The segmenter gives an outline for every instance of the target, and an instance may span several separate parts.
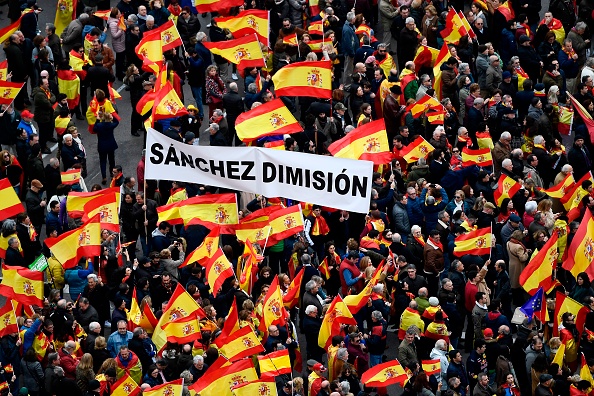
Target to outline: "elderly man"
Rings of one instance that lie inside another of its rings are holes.
[[[6,253],[4,262],[8,265],[12,266],[27,267],[27,264],[20,250],[20,243],[19,239],[15,236],[8,239],[8,249],[6,249]]]
[[[492,151],[494,171],[494,173],[498,175],[501,172],[503,160],[510,157],[511,151],[511,142],[512,138],[510,132],[503,132],[500,137],[499,141],[496,142]]]
[[[87,284],[82,292],[82,296],[88,299],[91,306],[95,308],[99,317],[98,323],[105,324],[105,327],[110,327],[110,323],[109,319],[110,313],[110,305],[108,295],[109,290],[106,285],[103,284],[102,279],[95,274],[89,274],[87,277]]]
[[[352,77],[355,53],[359,47],[359,41],[355,33],[355,13],[351,11],[346,14],[346,22],[343,26],[341,47],[345,55],[343,81],[343,83],[348,84],[352,83]]]
[[[417,91],[415,99],[418,101],[424,97],[427,91],[427,90],[432,88],[432,81],[429,75],[427,74],[423,74],[419,79],[421,85],[419,87]]]
[[[318,317],[321,317],[322,312],[323,308],[321,303],[317,296],[319,289],[318,283],[313,280],[309,280],[305,285],[305,292],[302,298],[302,306],[307,307],[311,305],[312,306],[316,307],[317,310],[316,313]]]
[[[127,322],[123,320],[117,321],[117,331],[113,332],[109,337],[107,343],[107,348],[111,356],[115,358],[118,354],[122,345],[126,345],[127,347],[129,341],[133,338],[133,333],[127,330]]]
[[[489,60],[490,64],[486,72],[486,89],[491,97],[496,89],[498,89],[499,85],[502,81],[502,75],[503,71],[501,67],[499,57],[496,55],[490,55]]]
[[[74,380],[76,377],[76,366],[78,365],[79,361],[75,358],[73,354],[75,350],[76,346],[75,341],[70,340],[65,343],[63,348],[58,351],[60,358],[61,366],[64,370],[65,377]]]
[[[76,309],[74,314],[77,321],[83,328],[88,334],[90,330],[89,326],[93,322],[99,322],[99,316],[97,311],[90,303],[87,297],[80,297],[78,304],[78,309]]]
[[[116,365],[116,371],[118,379],[122,377],[127,374],[137,383],[141,382],[143,372],[141,363],[138,357],[131,351],[129,349],[127,345],[120,345],[119,352],[115,359]]]
[[[476,133],[482,131],[484,127],[485,120],[485,116],[483,110],[484,104],[484,100],[482,97],[478,97],[473,100],[473,105],[469,109],[467,115],[467,124],[468,131],[473,143],[476,142]]]
[[[567,40],[571,40],[573,45],[573,49],[578,56],[578,68],[581,69],[585,65],[586,59],[586,49],[589,48],[590,43],[590,39],[585,39],[581,36],[583,36],[586,30],[587,26],[585,22],[581,21],[576,23],[575,27],[568,32],[567,36]]]
[[[142,367],[143,374],[147,374],[146,373],[149,367],[153,362],[152,360],[156,353],[156,348],[148,336],[147,331],[140,327],[136,327],[133,331],[133,335],[132,339],[128,342],[128,347],[138,358]]]
[[[210,135],[209,140],[210,138],[210,146],[228,146],[227,141],[227,140],[223,134],[220,130],[219,124],[215,123],[211,123],[208,129]]]
[[[320,348],[318,344],[318,336],[322,325],[322,321],[318,312],[318,307],[314,305],[308,305],[305,310],[305,316],[303,322],[302,330],[306,338],[306,344],[307,358],[316,360],[317,361],[321,361],[325,352],[324,349]]]
[[[76,20],[72,21],[62,33],[61,35],[62,43],[62,48],[65,54],[69,54],[76,44],[82,44],[83,40],[82,32],[84,26],[89,22],[90,18],[88,14],[82,13]]]
[[[204,361],[204,360],[203,356],[199,355],[195,355],[193,359],[193,364],[191,368],[190,366],[190,373],[192,374],[193,378],[193,382],[197,381],[200,377],[201,378],[209,367]]]
[[[102,336],[101,335],[102,328],[100,322],[92,322],[88,324],[87,337],[85,340],[85,345],[84,349],[85,353],[91,353],[94,349],[96,337]]]
[[[238,88],[237,83],[233,82],[229,84],[229,92],[223,95],[223,106],[226,112],[227,116],[227,122],[229,126],[230,145],[232,140],[234,146],[238,146],[242,143],[237,136],[235,129],[235,123],[237,118],[240,114],[244,112],[244,104],[242,96],[238,92]]]

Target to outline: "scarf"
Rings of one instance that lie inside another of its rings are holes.
[[[322,235],[326,235],[328,234],[330,230],[325,219],[321,215],[319,216],[314,216],[314,221],[312,227],[312,235],[317,236]]]
[[[443,246],[441,242],[439,242],[431,237],[429,237],[428,240],[430,243],[438,248],[439,248],[439,250],[443,251]]]
[[[574,49],[572,47],[572,49],[568,51],[565,46],[564,46],[562,50],[568,55],[568,58],[572,59],[573,57],[576,53]],[[574,30],[573,28],[572,30]]]
[[[419,237],[413,235],[413,237],[420,245],[424,247],[425,245],[425,241],[423,239],[422,235]]]
[[[110,188],[117,187],[116,182],[124,175],[121,173],[116,176],[117,177],[112,178],[111,182],[110,183]]]
[[[525,28],[525,34],[529,37],[533,36],[532,35],[530,28],[527,24],[524,23],[520,25]]]
[[[521,247],[525,249],[525,247],[523,243],[521,241],[514,238],[510,238],[509,242],[514,243],[520,245]]]
[[[543,149],[548,155],[548,151],[543,145],[539,144],[534,144],[533,147],[535,148],[539,148]]]

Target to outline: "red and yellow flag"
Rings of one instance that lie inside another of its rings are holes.
[[[57,2],[54,22],[55,28],[55,35],[60,36],[64,30],[76,17],[77,0],[61,0]]]
[[[68,103],[68,107],[71,111],[79,104],[80,94],[80,78],[74,70],[57,70],[58,86],[60,92],[66,94]]]
[[[427,158],[428,154],[434,151],[434,147],[421,136],[418,136],[416,139],[400,151],[400,155],[409,163],[416,162],[420,158]]]
[[[497,184],[497,188],[494,192],[494,199],[497,207],[500,207],[502,203],[505,198],[512,198],[523,186],[510,177],[504,174],[501,174]]]
[[[223,283],[226,279],[235,275],[231,264],[223,252],[223,251],[220,247],[213,255],[206,264],[206,277],[212,293],[214,297],[216,297]]]
[[[221,333],[214,341],[218,348],[222,347],[227,336],[236,332],[240,330],[240,327],[238,314],[238,310],[236,298],[234,298],[231,307],[227,316],[225,319]]]
[[[215,226],[204,239],[200,246],[197,247],[194,251],[187,255],[185,261],[178,267],[181,268],[191,264],[195,262],[199,263],[205,259],[210,259],[215,253],[219,247],[219,240],[220,230],[219,226]]]
[[[282,42],[285,44],[295,46],[299,45],[298,44],[298,37],[296,33],[294,36],[285,36],[282,38]]]
[[[481,167],[492,166],[493,162],[491,152],[491,150],[487,148],[472,150],[466,147],[462,148],[462,166],[467,167],[476,165]]]
[[[69,65],[72,69],[79,77],[79,79],[84,80],[86,77],[87,72],[82,68],[85,66],[92,63],[87,54],[81,54],[73,50],[69,54]]]
[[[277,387],[274,378],[263,378],[258,380],[249,382],[244,384],[242,383],[235,387],[233,387],[231,391],[233,396],[251,396],[256,394],[260,396],[278,396]]]
[[[265,351],[257,336],[252,329],[252,327],[248,325],[241,328],[225,337],[219,350],[219,352],[231,362],[245,358]]]
[[[499,11],[503,14],[507,21],[509,21],[513,19],[515,19],[515,13],[513,9],[511,4],[511,0],[508,0],[500,5],[497,9]]]
[[[109,99],[106,99],[101,102],[97,100],[97,99],[94,95],[87,109],[86,115],[88,126],[88,131],[92,134],[94,134],[93,128],[98,116],[100,112],[105,113],[112,114],[113,118],[119,121],[120,118],[115,109],[112,103]]]
[[[45,243],[51,251],[54,256],[62,265],[65,269],[75,267],[81,257],[90,257],[99,256],[102,250],[101,245],[101,230],[100,215],[97,213],[80,227],[62,234],[55,238],[46,238]]]
[[[244,251],[241,258],[238,261],[238,265],[240,264],[243,258],[243,268],[237,272],[239,279],[240,288],[246,292],[246,293],[251,294],[252,290],[252,286],[254,282],[255,276],[258,270],[258,255],[248,238],[245,243]]]
[[[567,296],[563,293],[556,291],[555,306],[553,332],[554,336],[559,336],[559,324],[562,323],[561,317],[564,313],[569,312],[576,316],[574,322],[580,336],[584,329],[586,315],[591,311],[588,308]]]
[[[180,345],[193,342],[201,337],[200,330],[200,324],[197,312],[195,312],[185,317],[181,317],[165,324],[162,328],[166,335],[168,342],[180,344]]]
[[[181,37],[173,20],[169,20],[155,30],[159,33],[161,40],[161,44],[163,51],[167,51],[174,48],[178,47],[182,45],[182,41]],[[153,34],[152,32],[149,34]]]
[[[303,269],[301,269],[294,278],[291,282],[283,299],[283,303],[285,307],[290,310],[291,309],[299,304],[300,290],[301,285],[303,277]]]
[[[119,202],[115,193],[111,193],[93,199],[84,205],[85,216],[83,215],[82,221],[87,221],[97,215],[99,215],[100,227],[115,232],[120,232],[119,217]]]
[[[154,122],[163,119],[179,117],[188,114],[186,108],[173,87],[169,81],[167,81],[164,86],[157,94],[154,101],[152,115]]]
[[[313,62],[297,62],[284,67],[277,71],[272,78],[275,88],[275,92],[277,96],[307,96],[327,99],[331,99],[332,95],[332,73],[331,71],[332,65],[330,61],[317,61]]]
[[[569,271],[575,276],[582,272],[586,272],[589,276],[594,277],[594,265],[592,265],[594,261],[594,220],[590,210],[586,210],[585,215],[581,222],[579,227],[567,250],[567,257],[563,264],[563,268]]]
[[[332,302],[323,319],[322,325],[318,337],[318,345],[326,350],[331,343],[333,334],[339,334],[340,326],[344,324],[352,324],[356,325],[356,321],[345,303],[342,299],[340,295],[337,295]]]
[[[4,43],[5,42],[9,39],[11,35],[15,33],[20,27],[21,20],[23,15],[28,12],[33,12],[33,9],[29,9],[27,12],[27,10],[23,12],[22,13],[18,20],[11,24],[1,29],[0,30],[0,43]]]
[[[268,238],[268,243],[270,246],[286,239],[291,236],[303,231],[304,223],[302,214],[299,205],[294,205],[287,208],[277,210],[271,213],[269,217],[269,224],[271,228],[269,237]]]
[[[145,304],[141,312],[136,295],[136,287],[133,290],[133,297],[131,303],[131,308],[127,314],[128,326],[128,331],[133,331],[137,327],[141,327],[146,330],[150,334],[152,334],[158,322],[153,312],[148,304]]]
[[[160,35],[157,30],[155,34],[144,35],[139,44],[135,48],[135,52],[143,62],[142,68],[146,71],[158,73],[163,62],[163,54],[162,41]]]
[[[324,35],[324,31],[323,22],[324,21],[318,21],[310,22],[309,26],[307,27],[308,31],[310,34],[319,35]]]
[[[27,305],[35,305],[42,306],[44,295],[44,273],[39,271],[30,270],[19,266],[10,266],[2,264],[2,270],[3,278],[0,287],[0,293],[7,298],[10,298],[17,302]]]
[[[62,184],[71,185],[76,184],[80,182],[81,174],[81,170],[79,169],[72,169],[65,172],[61,172],[61,182]]]
[[[549,293],[557,284],[552,275],[557,266],[558,250],[558,232],[553,232],[551,237],[540,250],[532,256],[528,264],[521,273],[519,279],[520,284],[529,295],[534,295],[541,286],[545,293]]]
[[[250,222],[238,224],[233,226],[233,230],[238,240],[239,240],[245,243],[248,240],[253,241],[263,247],[267,241],[267,239],[270,235],[272,228],[267,221],[263,221],[259,222]]]
[[[281,135],[299,132],[303,130],[301,126],[289,109],[285,105],[281,99],[278,98],[241,114],[236,121],[236,131],[239,138],[246,143],[251,142],[265,136]]]
[[[124,375],[114,383],[111,387],[111,392],[110,396],[138,396],[141,392],[140,388],[133,378],[130,377],[128,373],[124,373]]]
[[[288,349],[272,352],[266,355],[259,355],[258,358],[261,376],[262,378],[271,377],[275,377],[284,374],[291,374],[292,372],[289,355]]]
[[[22,203],[17,195],[8,178],[0,179],[0,220],[4,220],[9,218],[14,217],[21,213],[25,211],[24,207]]]
[[[413,61],[415,64],[415,70],[419,70],[422,67],[433,67],[439,53],[439,50],[425,45],[419,45]]]
[[[403,385],[409,378],[409,376],[405,370],[397,360],[393,360],[375,366],[369,369],[369,370],[362,374],[361,379],[362,383],[368,387],[385,387],[389,385],[396,384]]]
[[[406,109],[407,112],[410,111],[415,119],[417,118],[431,108],[437,107],[438,109],[442,109],[443,107],[436,98],[435,98],[426,94],[419,100],[414,103],[409,105]]]
[[[462,36],[466,35],[467,33],[463,23],[460,17],[454,9],[455,8],[450,8],[446,17],[446,25],[445,29],[440,32],[440,34],[446,43],[457,44]]]
[[[450,53],[449,48],[445,40],[441,48],[433,66],[434,79],[433,82],[433,88],[435,91],[435,97],[441,100],[442,96],[442,78],[441,80],[442,72],[441,67],[446,61],[450,57]],[[442,106],[434,106],[430,108],[445,110]],[[418,116],[412,115],[416,118]]]
[[[581,200],[590,193],[582,187],[582,183],[587,180],[588,180],[594,183],[594,178],[592,177],[592,173],[591,171],[587,173],[578,181],[575,184],[560,200],[564,207],[567,212],[568,221],[570,222],[574,220],[579,217],[581,209],[583,205]]]
[[[6,251],[8,248],[8,240],[13,237],[17,238],[17,240],[19,239],[15,231],[14,233],[5,237],[0,233],[0,258],[4,259],[6,256]],[[19,251],[22,255],[22,246],[23,245],[19,244]]]
[[[25,83],[4,81],[0,81],[0,105],[4,104],[8,105],[12,103]]]
[[[568,192],[572,190],[575,185],[575,181],[573,175],[574,174],[568,174],[563,180],[556,185],[548,189],[540,189],[540,191],[546,193],[549,197],[556,198],[561,198],[567,194]]]
[[[439,125],[443,125],[445,121],[445,116],[446,112],[445,111],[437,110],[439,111],[435,111],[427,112],[426,114],[427,120],[430,124]]]
[[[71,118],[69,114],[67,117],[61,117],[59,116],[55,118],[55,128],[56,132],[59,136],[63,136],[67,129],[69,124],[70,124]]]
[[[226,41],[216,42],[203,42],[204,46],[208,48],[211,52],[224,58],[230,62],[237,65],[238,70],[242,70],[246,68],[265,67],[265,63],[261,48],[256,34],[252,34],[241,38]]]
[[[108,188],[101,190],[93,192],[70,192],[67,197],[67,201],[66,204],[68,215],[73,218],[81,218],[84,214],[84,207],[86,203],[99,196],[108,195],[111,193],[115,193],[117,198],[118,203],[120,200],[120,187],[115,187],[113,188]]]
[[[108,92],[110,100],[115,102],[115,100],[123,98],[121,96],[116,89],[114,89],[112,83],[110,83],[112,82],[108,83]]]
[[[477,36],[473,29],[471,28],[470,24],[467,19],[462,10],[460,10],[459,12],[458,10],[458,15],[464,27],[465,31],[468,35],[470,38],[475,39]]]
[[[424,372],[425,372],[427,376],[440,374],[441,368],[441,364],[440,359],[434,359],[430,360],[422,360],[422,368]]]
[[[183,384],[184,380],[181,378],[176,380],[164,383],[164,384],[152,387],[148,390],[142,392],[143,396],[181,396],[183,391]]]
[[[389,147],[384,119],[380,119],[363,125],[350,132],[344,137],[336,141],[329,146],[328,150],[334,157],[365,160],[371,161],[376,165],[382,165],[388,163],[392,160],[392,154]]]
[[[217,26],[223,29],[227,29],[232,33],[234,38],[240,38],[247,35],[256,34],[259,42],[267,46],[269,42],[268,33],[269,35],[269,11],[253,9],[240,12],[237,16],[216,18]]]
[[[309,0],[310,14],[312,16],[316,16],[320,14],[320,11],[319,0]]]
[[[243,5],[243,0],[198,0],[195,2],[195,6],[198,12],[199,13],[203,13],[224,11],[224,14],[227,14],[230,9],[234,7],[238,7]]]
[[[266,333],[269,326],[274,325],[284,326],[288,315],[283,304],[283,300],[278,281],[278,276],[275,276],[263,301],[262,312],[262,319],[260,323],[260,330]]]
[[[307,43],[310,48],[312,52],[319,53],[323,52],[323,48],[325,44],[328,44],[328,41],[324,41],[323,39],[315,40],[313,40],[309,39],[311,40]]]
[[[489,148],[491,151],[494,147],[494,145],[491,137],[489,132],[477,132],[476,135],[477,139],[477,143],[480,149],[481,148]]]
[[[559,106],[558,115],[559,117],[558,130],[561,135],[569,135],[571,131],[574,117],[574,113],[573,109],[563,106]]]
[[[19,332],[16,315],[13,308],[12,304],[7,302],[0,310],[0,337]]]
[[[382,261],[378,266],[375,271],[373,275],[371,280],[366,284],[362,291],[357,294],[345,296],[344,303],[352,314],[358,312],[367,304],[372,293],[372,288],[378,283],[384,267],[384,262]]]
[[[238,213],[237,198],[236,194],[229,193],[227,194],[217,194],[198,196],[177,202],[179,210],[179,217],[182,219],[185,226],[196,225],[203,225],[209,227],[214,225],[239,224]]]
[[[240,384],[258,380],[258,377],[251,359],[244,359],[224,367],[213,370],[209,369],[206,374],[199,378],[194,384],[189,386],[189,389],[203,396],[216,396],[229,395],[232,388]]]
[[[5,61],[0,62],[0,80],[7,80],[8,72],[8,64],[7,60],[3,60]]]
[[[467,254],[480,256],[490,254],[492,245],[491,228],[487,227],[478,229],[459,236],[455,238],[454,256],[461,257]]]

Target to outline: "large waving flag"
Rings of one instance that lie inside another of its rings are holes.
[[[137,396],[141,393],[141,389],[131,376],[127,373],[123,373],[125,374],[113,384],[111,386],[111,392],[110,396]]]
[[[409,163],[418,161],[419,158],[426,158],[433,150],[434,152],[434,147],[421,136],[418,136],[416,139],[400,151],[400,155]]]
[[[546,316],[546,303],[544,289],[541,287],[519,308],[521,312],[525,314],[529,319],[530,322],[534,316],[544,323]]]
[[[540,191],[546,193],[549,197],[556,198],[561,198],[566,195],[570,191],[571,191],[575,184],[575,180],[574,179],[573,174],[570,173],[560,182],[556,185],[548,189],[540,189]]]
[[[405,370],[397,360],[393,360],[377,365],[367,370],[361,377],[361,382],[368,387],[385,387],[394,384],[399,384],[403,385],[409,378],[409,376]]]
[[[220,247],[213,255],[206,264],[206,277],[212,293],[214,297],[216,297],[222,285],[227,278],[235,276],[234,275],[233,267],[223,252],[223,251]]]
[[[25,211],[24,207],[22,203],[17,195],[8,178],[0,179],[0,220],[4,220],[9,218],[14,217],[21,213]]]
[[[303,267],[296,275],[291,282],[288,288],[286,293],[283,297],[283,301],[284,305],[287,309],[291,309],[299,304],[300,293],[300,289],[303,277],[304,269],[303,271]]]
[[[7,302],[0,310],[0,338],[10,334],[19,332],[16,315],[14,309],[13,304]]]
[[[554,231],[550,239],[545,244],[540,251],[531,258],[528,264],[521,273],[519,279],[519,283],[526,292],[532,294],[540,288],[544,289],[545,293],[549,292],[557,285],[557,281],[553,279],[553,273],[557,266],[558,250],[558,232]]]
[[[327,149],[334,157],[373,161],[375,165],[382,165],[388,163],[392,160],[392,154],[389,147],[384,119],[380,119],[363,125],[350,132],[343,138],[332,143]]]
[[[183,391],[183,384],[184,380],[181,378],[176,380],[164,383],[164,384],[151,387],[149,390],[145,390],[142,392],[143,396],[181,396]]]
[[[502,203],[505,198],[511,198],[521,189],[522,185],[510,177],[502,173],[499,178],[496,189],[494,192],[494,199],[497,207],[500,207]]]
[[[458,14],[463,25],[465,30],[469,36],[470,38],[474,39],[478,36],[476,34],[471,27],[467,19],[462,10],[458,10]]]
[[[227,11],[234,7],[238,7],[244,5],[243,0],[196,0],[195,4],[196,10],[200,13],[216,12],[223,11]]]
[[[451,44],[457,44],[462,36],[467,34],[464,24],[460,18],[460,17],[453,7],[450,8],[446,17],[446,28],[439,33],[444,40],[444,42]]]
[[[265,67],[265,63],[262,51],[256,34],[252,34],[241,38],[226,41],[216,42],[203,42],[204,46],[208,48],[211,52],[224,58],[230,62],[237,65],[238,70],[242,70],[246,68]]]
[[[189,114],[186,109],[186,108],[173,87],[168,80],[165,85],[157,94],[154,102],[152,116],[154,122],[162,119],[174,118]]]
[[[594,277],[594,220],[590,210],[586,210],[585,215],[581,222],[579,227],[571,242],[571,243],[567,249],[567,257],[562,266],[565,269],[569,271],[575,276],[582,272],[586,272],[590,277]]]
[[[114,187],[112,188],[108,188],[93,192],[70,192],[67,197],[67,211],[69,216],[73,218],[81,218],[84,214],[84,206],[90,201],[95,198],[99,196],[109,195],[111,193],[115,193],[117,197],[117,201],[120,201],[120,187]]]
[[[236,194],[229,193],[227,194],[218,194],[199,196],[193,197],[189,199],[178,202],[179,214],[182,219],[185,226],[196,225],[203,225],[209,227],[214,225],[239,224],[237,198]]]
[[[435,98],[426,94],[420,100],[413,103],[409,105],[406,109],[407,112],[410,111],[414,118],[417,118],[427,111],[432,108],[443,109],[443,107],[439,101]]]
[[[485,148],[474,150],[469,149],[465,146],[462,150],[462,166],[465,167],[476,165],[481,167],[492,166],[493,162],[490,148]]]
[[[497,9],[497,11],[499,11],[503,14],[507,21],[509,21],[513,19],[515,19],[515,13],[513,9],[511,4],[511,0],[507,0],[507,1],[501,4]]]
[[[318,345],[326,350],[331,343],[333,334],[339,334],[340,326],[344,324],[352,324],[356,325],[356,321],[345,303],[342,299],[340,295],[337,295],[332,302],[325,315],[322,324],[318,337]]]
[[[278,396],[277,387],[274,378],[262,378],[262,379],[242,384],[232,388],[232,396],[250,396],[254,395],[265,396]]]
[[[17,266],[2,265],[2,271],[3,277],[0,286],[0,293],[7,298],[11,298],[15,301],[27,305],[34,305],[43,306],[44,291],[44,273]]]
[[[210,259],[217,251],[219,247],[220,226],[214,226],[211,230],[200,245],[196,249],[186,256],[185,260],[179,267],[184,267],[191,264],[195,262],[199,263],[205,259]]]
[[[559,336],[559,324],[562,323],[561,317],[564,313],[568,312],[572,313],[575,317],[574,323],[580,335],[584,331],[585,317],[590,311],[588,308],[567,296],[563,293],[557,291],[556,295],[553,331],[554,336]]]
[[[74,70],[57,70],[58,87],[60,92],[66,94],[68,103],[68,108],[72,110],[78,106],[80,97],[80,78]]]
[[[491,228],[487,227],[468,232],[455,238],[455,245],[453,253],[457,257],[461,257],[468,254],[479,256],[490,254],[492,245],[492,232]]]
[[[304,225],[303,217],[301,211],[300,205],[294,205],[289,207],[277,210],[271,213],[269,217],[269,224],[271,228],[270,234],[268,240],[269,245],[272,245],[288,238],[302,231],[303,231]]]
[[[76,17],[77,0],[61,0],[57,2],[54,22],[55,28],[55,35],[60,36],[64,30]]]
[[[241,223],[237,225],[232,226],[232,232],[224,232],[227,233],[235,233],[236,238],[244,243],[248,240],[258,244],[263,247],[267,244],[272,228],[268,221],[261,221],[259,222],[253,222]],[[230,227],[224,227],[227,229]]]
[[[20,27],[20,25],[22,17],[25,13],[29,12],[33,12],[33,9],[28,9],[28,11],[27,10],[23,12],[22,13],[18,20],[11,24],[1,29],[0,30],[0,43],[3,43],[7,41],[13,33],[14,34]]]
[[[285,105],[281,99],[278,98],[239,115],[235,125],[237,134],[240,139],[245,142],[251,142],[262,137],[295,133],[303,130],[301,126],[289,109]]]
[[[159,33],[156,30],[156,34],[149,34],[144,36],[135,48],[135,53],[139,56],[143,63],[142,68],[147,71],[151,72],[158,73],[163,63],[163,54],[162,41]]]
[[[8,105],[12,103],[24,85],[24,83],[16,82],[0,81],[0,105],[4,104]]]
[[[223,29],[227,29],[232,33],[234,38],[238,38],[255,33],[261,44],[268,45],[269,43],[269,11],[263,10],[252,9],[240,12],[237,16],[216,18],[217,26]]]
[[[435,96],[439,99],[443,98],[441,92],[442,90],[442,81],[441,77],[442,73],[441,67],[447,60],[451,56],[449,51],[448,42],[444,40],[444,43],[435,61],[433,68],[434,77],[433,86],[436,94]],[[433,105],[433,108],[437,107],[443,109],[443,106],[439,106]],[[417,118],[418,116],[413,113],[414,118]],[[425,98],[426,99],[429,95],[426,95]],[[434,101],[437,102],[437,100]]]
[[[372,289],[379,281],[380,276],[382,273],[384,265],[383,260],[378,266],[375,271],[373,275],[371,280],[366,284],[362,291],[357,294],[353,295],[349,295],[344,297],[344,303],[352,314],[359,312],[368,302],[372,294]]]
[[[182,41],[181,37],[173,20],[169,20],[163,24],[156,29],[159,33],[162,42],[162,46],[163,52],[177,47],[182,45]]]
[[[570,99],[575,111],[579,114],[587,128],[590,136],[591,143],[594,143],[594,120],[588,111],[583,107],[581,103],[574,98],[571,94],[567,93],[567,94]]]
[[[259,355],[258,358],[261,376],[262,378],[271,377],[275,377],[284,374],[291,374],[292,372],[289,355],[288,349],[272,352],[266,355]]]
[[[200,329],[200,319],[196,311],[188,316],[178,318],[165,324],[162,328],[167,337],[167,342],[176,343],[180,345],[187,343],[192,343],[197,339],[201,338]]]
[[[92,257],[101,255],[101,231],[100,214],[96,214],[80,227],[62,234],[55,238],[47,238],[45,242],[55,258],[60,262],[65,269],[75,267],[82,257]]]
[[[209,368],[206,373],[193,384],[189,386],[189,389],[203,396],[231,396],[231,389],[240,384],[244,384],[249,382],[259,380],[253,364],[252,360],[246,359],[235,362],[231,365],[216,369]]]
[[[263,301],[262,312],[262,319],[260,323],[260,328],[263,332],[267,332],[269,326],[274,325],[284,326],[288,315],[283,304],[283,297],[281,293],[278,281],[278,276],[275,276]]]
[[[582,187],[582,183],[587,180],[588,180],[594,183],[594,179],[591,170],[578,181],[574,185],[560,200],[564,207],[567,212],[568,221],[570,222],[578,217],[582,206],[582,199],[590,193]]]
[[[415,64],[415,70],[419,70],[422,67],[433,67],[439,53],[439,50],[425,45],[419,45],[413,61]]]
[[[225,337],[218,351],[231,362],[245,358],[266,351],[258,339],[251,326],[247,325],[232,333]]]
[[[332,99],[332,64],[328,61],[316,61],[314,62],[297,62],[284,67],[277,71],[272,78],[277,96],[307,96],[328,99]]]
[[[133,295],[131,301],[131,307],[127,314],[128,326],[128,330],[133,331],[137,327],[141,327],[146,330],[150,334],[152,334],[158,322],[154,314],[148,304],[145,304],[142,312],[138,303],[136,295],[136,289],[134,286],[133,291]]]
[[[84,207],[85,213],[83,216],[82,221],[84,222],[88,221],[96,215],[99,215],[100,224],[102,228],[116,232],[120,232],[119,211],[119,202],[115,193],[111,193],[97,197],[86,203]]]
[[[320,20],[321,21],[316,21],[310,22],[307,28],[309,34],[318,35],[324,36],[324,22]]]

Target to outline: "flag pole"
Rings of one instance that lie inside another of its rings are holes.
[[[295,33],[296,40],[296,44],[298,49],[298,56],[301,57],[299,46],[298,37],[297,33]]]
[[[489,256],[489,260],[491,260],[492,251],[493,245],[493,235],[492,228],[492,224],[491,222],[490,230],[491,244]]]

